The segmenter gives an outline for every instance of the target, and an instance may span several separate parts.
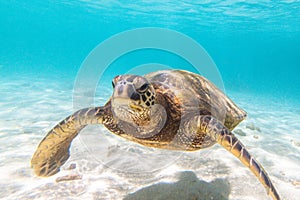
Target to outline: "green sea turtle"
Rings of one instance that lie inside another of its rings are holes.
[[[57,173],[69,157],[69,149],[72,141],[84,127],[90,124],[102,124],[113,133],[117,135],[145,146],[166,149],[188,151],[193,151],[208,147],[218,143],[235,156],[246,166],[253,172],[266,189],[268,193],[274,199],[279,200],[280,198],[268,175],[261,165],[253,158],[243,145],[235,136],[232,131],[246,116],[246,112],[241,109],[232,102],[228,97],[209,81],[202,76],[187,71],[177,70],[164,70],[146,74],[145,76],[129,75],[116,76],[112,82],[114,90],[112,96],[103,107],[96,107],[86,108],[79,110],[62,121],[53,128],[40,143],[31,160],[31,164],[35,172],[39,176],[50,176]]]

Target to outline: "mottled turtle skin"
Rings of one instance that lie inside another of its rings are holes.
[[[239,140],[234,135],[232,131],[246,116],[246,112],[241,109],[236,105],[221,91],[213,84],[202,76],[187,71],[179,70],[164,70],[146,74],[145,76],[129,75],[116,76],[112,82],[114,90],[112,96],[104,106],[98,107],[85,108],[78,111],[68,117],[56,125],[45,137],[40,143],[31,160],[31,165],[38,176],[50,176],[57,173],[69,157],[69,149],[72,141],[84,127],[90,124],[103,124],[108,130],[117,135],[145,146],[166,149],[186,151],[193,151],[203,149],[218,143],[234,155],[246,166],[252,171],[267,190],[268,194],[274,199],[279,200],[280,198],[268,175],[261,165],[254,159]]]

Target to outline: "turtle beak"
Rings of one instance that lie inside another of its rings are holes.
[[[128,96],[128,94],[126,90],[124,91],[122,87],[122,85],[120,86],[116,86],[112,97],[112,102],[115,107],[125,107],[129,108],[128,107],[132,108],[133,103],[132,99]]]
[[[115,96],[112,100],[112,101],[115,107],[116,106],[124,106],[122,107],[127,106],[127,108],[130,104],[130,102],[128,98],[116,97]]]
[[[112,104],[113,102],[114,107],[126,107],[132,109],[134,111],[136,111],[141,112],[143,109],[143,107],[139,105],[132,101],[128,98],[123,98],[117,97],[112,99]]]

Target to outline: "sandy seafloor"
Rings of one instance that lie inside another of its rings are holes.
[[[47,178],[41,178],[34,175],[30,167],[30,160],[38,144],[49,129],[72,112],[72,92],[73,82],[40,78],[20,77],[0,79],[0,171],[1,175],[0,184],[0,199],[132,199],[228,199],[259,200],[270,199],[256,177],[232,155],[217,144],[211,148],[195,152],[184,152],[161,150],[143,147],[113,135],[100,126],[90,126],[83,130],[79,137],[75,139],[71,147],[71,156],[60,172],[54,176]],[[235,129],[238,137],[252,154],[264,167],[269,174],[283,199],[292,200],[300,199],[300,103],[288,101],[283,101],[252,94],[245,94],[241,92],[229,92],[229,96],[241,107],[248,112],[248,118]],[[77,174],[83,177],[79,180],[56,182],[56,178],[69,174]],[[110,88],[100,94],[97,103],[102,104],[110,95]],[[68,166],[76,163],[76,169],[68,170]]]

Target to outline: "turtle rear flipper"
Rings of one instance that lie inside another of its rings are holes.
[[[106,113],[104,107],[99,107],[97,108],[88,108],[80,110],[71,115],[51,129],[45,137],[40,143],[31,160],[31,166],[34,170],[35,174],[39,176],[50,176],[55,174],[59,171],[61,166],[66,162],[69,157],[69,149],[72,141],[85,126],[89,124],[101,124]]]
[[[280,200],[279,194],[278,194],[267,173],[264,169],[250,154],[246,149],[242,143],[236,138],[234,134],[230,131],[217,120],[211,116],[202,116],[193,118],[198,122],[198,127],[201,131],[206,133],[210,138],[210,139],[215,141],[221,145],[235,156],[246,166],[250,169],[264,186],[271,197],[275,200]]]

